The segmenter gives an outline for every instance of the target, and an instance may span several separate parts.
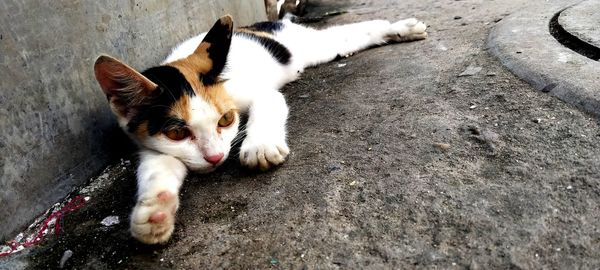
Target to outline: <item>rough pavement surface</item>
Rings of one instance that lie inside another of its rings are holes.
[[[595,115],[600,116],[600,69],[599,62],[594,60],[593,55],[600,58],[600,54],[593,52],[589,56],[584,56],[585,52],[576,52],[562,45],[554,36],[558,35],[563,42],[567,42],[564,37],[557,33],[553,36],[550,31],[559,32],[553,25],[553,19],[561,10],[572,5],[575,1],[531,1],[525,8],[521,9],[500,21],[492,30],[487,41],[491,53],[499,59],[502,64],[519,77],[528,82],[536,89],[558,97],[564,101]],[[574,43],[569,46],[575,49]],[[590,46],[582,42],[586,46]]]
[[[538,269],[542,268],[587,269],[600,267],[600,144],[600,130],[596,119],[551,96],[536,90],[510,73],[486,51],[485,41],[491,28],[506,15],[525,7],[531,1],[490,1],[482,0],[402,1],[314,0],[311,14],[345,10],[349,13],[327,19],[326,25],[379,18],[393,20],[415,16],[430,24],[428,40],[380,47],[307,71],[301,80],[286,87],[284,91],[290,105],[289,138],[292,154],[282,167],[266,173],[247,172],[233,159],[215,173],[188,177],[173,239],[165,246],[149,247],[133,242],[127,231],[127,216],[133,203],[134,189],[134,165],[117,164],[108,171],[109,185],[96,191],[87,207],[65,218],[62,236],[4,262],[36,269],[56,268],[67,249],[73,253],[63,267],[82,269],[258,269],[275,268],[288,269],[513,268]],[[110,215],[119,215],[123,222],[109,227],[100,224],[101,220]]]

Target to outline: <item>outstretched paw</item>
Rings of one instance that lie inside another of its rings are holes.
[[[392,30],[392,34],[388,36],[389,40],[397,42],[410,41],[419,40],[427,38],[427,31],[426,33],[427,26],[424,22],[419,21],[415,18],[410,18],[403,20],[399,21],[391,25]]]
[[[243,165],[249,168],[254,168],[258,167],[262,170],[266,170],[274,166],[279,165],[284,162],[290,151],[284,140],[279,142],[265,141],[257,141],[247,137],[242,144],[240,151],[240,160]]]
[[[148,244],[154,244],[167,242],[174,230],[175,214],[177,210],[179,202],[177,195],[167,191],[162,191],[146,196],[140,196],[137,203],[132,212],[130,227],[132,236],[141,242]]]

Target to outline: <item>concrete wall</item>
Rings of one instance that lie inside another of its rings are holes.
[[[105,166],[123,147],[123,134],[116,129],[116,123],[108,108],[107,102],[93,76],[93,62],[101,52],[124,60],[135,68],[144,69],[162,60],[173,45],[209,28],[220,15],[233,14],[237,26],[265,19],[263,0],[184,0],[172,1],[150,0],[141,1],[13,0],[2,0],[0,7],[0,240],[6,240],[29,223],[35,216],[68,193],[74,186],[82,183]]]

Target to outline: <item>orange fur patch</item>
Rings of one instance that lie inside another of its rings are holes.
[[[200,75],[209,72],[212,66],[212,62],[207,53],[202,54],[198,54],[194,53],[188,57],[168,64],[168,65],[176,68],[183,74],[185,78],[192,87],[196,94],[201,94],[201,92],[204,88],[203,84],[200,80]],[[204,47],[204,44],[200,45]]]
[[[191,121],[190,120],[189,100],[190,102],[190,97],[186,95],[182,95],[181,98],[174,103],[171,108],[170,115],[179,119],[181,119],[187,122]]]
[[[140,139],[142,139],[149,135],[148,128],[148,123],[147,121],[143,121],[136,129],[134,134]]]
[[[220,114],[224,114],[232,109],[238,111],[233,100],[225,90],[222,83],[214,85],[205,88],[205,92],[203,96],[206,101],[215,107],[216,111]]]
[[[176,68],[181,72],[192,87],[197,96],[204,98],[207,102],[215,107],[216,111],[222,114],[230,110],[235,110],[237,109],[232,99],[225,90],[222,83],[218,83],[213,85],[205,86],[200,79],[200,75],[208,72],[212,67],[212,63],[206,51],[212,45],[209,43],[203,42],[198,48],[195,53],[184,59],[181,59],[168,64],[168,65]],[[189,118],[189,114],[184,114],[183,109],[188,107],[189,100],[184,100],[182,99],[176,103],[173,109],[173,113],[178,113]],[[177,116],[185,120],[190,119],[188,118]],[[176,107],[181,107],[176,110],[175,112]]]

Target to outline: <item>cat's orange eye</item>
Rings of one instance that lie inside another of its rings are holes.
[[[233,111],[229,111],[223,115],[218,122],[218,126],[221,127],[227,127],[231,125],[234,121],[235,119],[235,115]]]
[[[179,141],[187,138],[190,137],[191,133],[189,129],[184,127],[180,127],[182,128],[178,128],[170,129],[164,132],[164,133],[168,138],[172,140]]]

